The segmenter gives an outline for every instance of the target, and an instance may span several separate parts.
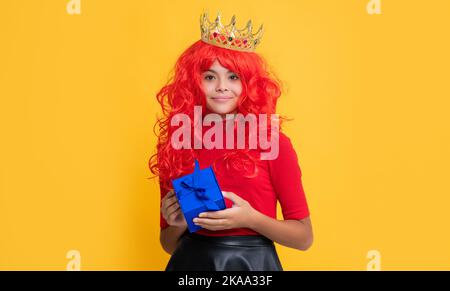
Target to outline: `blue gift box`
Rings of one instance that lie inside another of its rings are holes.
[[[199,164],[197,160],[195,160],[195,164],[194,173],[172,180],[172,184],[188,226],[189,231],[193,233],[203,228],[194,224],[193,219],[197,217],[199,213],[204,212],[222,210],[226,208],[224,199],[220,188],[217,182],[213,169],[210,167],[200,170]]]

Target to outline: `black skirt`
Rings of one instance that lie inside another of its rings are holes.
[[[172,255],[166,267],[165,271],[283,271],[282,266],[276,251],[273,241],[261,235],[243,236],[229,236],[217,237],[202,235],[194,233],[185,232],[180,239],[178,246]]]

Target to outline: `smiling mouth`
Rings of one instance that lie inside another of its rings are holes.
[[[232,97],[211,97],[212,101],[218,103],[226,103],[234,98]]]
[[[231,99],[234,97],[210,97],[213,99],[226,100]]]

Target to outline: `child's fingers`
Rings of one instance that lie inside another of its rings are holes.
[[[178,215],[179,214],[181,213],[181,208],[178,208],[178,209],[171,213],[168,217],[168,221],[172,221],[171,220],[176,218]]]
[[[173,201],[177,201],[177,198],[173,190],[166,194],[162,200],[162,205],[165,205],[165,207],[172,205],[175,202]]]
[[[161,210],[163,218],[167,221],[171,215],[179,209],[180,209],[179,205],[177,203],[162,209]]]
[[[172,215],[171,214],[181,208],[180,207],[177,202],[176,204],[174,204],[167,208],[167,212],[166,210],[167,216],[168,216]]]
[[[175,194],[173,190],[172,190],[168,192],[167,192],[163,199],[167,199],[171,198],[175,196]]]
[[[168,207],[178,202],[178,200],[176,196],[172,196],[174,197],[168,198],[165,202],[164,200],[164,204],[167,208]]]

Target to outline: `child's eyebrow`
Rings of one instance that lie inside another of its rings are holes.
[[[217,73],[217,72],[211,69],[209,69],[206,71],[204,72],[210,72],[218,74]],[[232,71],[228,70],[227,73],[235,73]]]

